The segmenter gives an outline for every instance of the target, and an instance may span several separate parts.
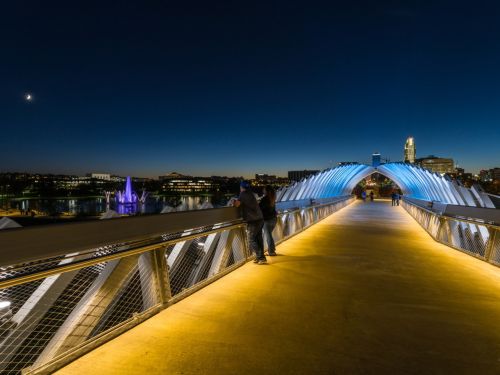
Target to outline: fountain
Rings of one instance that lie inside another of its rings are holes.
[[[138,203],[141,204],[141,209],[145,209],[144,208],[143,204],[145,204],[148,194],[145,190],[140,196],[135,193],[132,189],[132,185],[130,176],[126,176],[125,189],[122,191],[119,190],[114,192],[116,205],[115,211],[120,215],[126,215],[135,214],[140,211],[137,206]],[[105,192],[107,207],[107,211],[110,211],[111,205],[111,197],[113,193],[109,191]]]
[[[118,204],[123,204],[128,205],[126,204],[145,203],[147,196],[147,192],[143,191],[140,197],[132,190],[131,180],[130,176],[126,176],[125,191],[116,191],[116,199]]]

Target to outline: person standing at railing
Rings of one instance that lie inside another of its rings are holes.
[[[241,209],[243,220],[246,221],[247,225],[250,249],[255,252],[256,256],[254,262],[260,264],[266,264],[267,260],[264,254],[264,250],[263,235],[262,231],[264,226],[264,222],[263,215],[256,198],[251,189],[248,181],[242,181],[240,185],[240,194],[238,199],[234,201],[234,206],[242,208]]]
[[[277,222],[276,201],[276,196],[275,191],[273,187],[267,184],[264,189],[264,195],[260,201],[259,205],[263,215],[264,221],[264,231],[266,238],[268,246],[268,250],[269,256],[277,256],[276,252],[275,243],[272,234]]]

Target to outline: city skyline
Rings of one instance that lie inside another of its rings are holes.
[[[160,176],[174,172],[189,176],[201,176],[205,177],[214,176],[222,176],[252,178],[256,174],[262,173],[285,177],[290,170],[323,170],[335,167],[341,163],[346,163],[344,159],[339,158],[325,162],[320,166],[312,164],[306,164],[290,165],[290,168],[272,169],[258,166],[238,169],[236,166],[234,169],[215,168],[191,169],[189,167],[182,169],[173,167],[169,168],[159,169],[156,173],[146,174],[143,171],[148,169],[137,165],[136,170],[124,168],[109,168],[105,169],[98,167],[92,169],[83,167],[81,168],[71,168],[71,166],[66,166],[62,169],[56,168],[43,169],[29,168],[14,169],[8,167],[4,168],[0,168],[0,173],[15,173],[75,175],[82,176],[93,173],[103,173],[118,176],[131,176],[141,178],[151,178],[156,179]],[[463,166],[469,163],[461,163],[452,156],[448,156],[454,161],[456,167],[465,169],[467,172],[477,175],[482,170],[488,170],[494,168],[498,168],[499,163],[491,163],[482,166],[470,168]],[[380,156],[383,163],[388,162],[404,162],[403,157],[397,159],[389,157],[386,153],[381,153]],[[349,159],[349,161],[367,165],[372,165],[372,153],[361,160]],[[432,156],[445,157],[438,153],[427,153],[422,155],[416,154],[420,158],[424,158]]]
[[[286,176],[289,170],[311,170],[309,169],[322,170],[334,167],[347,160],[368,165],[372,165],[372,152],[362,159],[346,158],[331,159],[319,166],[315,165],[298,164],[292,165],[288,168],[272,169],[256,166],[248,169],[236,167],[233,171],[222,168],[213,168],[211,173],[206,169],[187,168],[181,169],[174,166],[170,168],[159,169],[158,172],[147,175],[141,172],[148,168],[137,167],[138,174],[126,169],[114,168],[103,169],[102,167],[97,167],[93,169],[72,169],[70,165],[67,169],[60,170],[56,169],[50,170],[37,170],[28,168],[16,170],[7,168],[5,169],[0,169],[0,173],[15,172],[19,173],[46,174],[55,174],[78,175],[82,176],[92,173],[105,173],[118,176],[131,176],[143,178],[157,178],[162,175],[174,172],[190,176],[222,176],[251,178],[258,173],[264,173],[279,176]],[[452,155],[445,155],[435,151],[425,152],[426,148],[420,146],[418,140],[413,137],[419,150],[425,150],[421,153],[417,151],[417,158],[425,158],[429,156],[448,157],[453,159],[456,167],[464,168],[467,172],[472,173],[477,175],[481,170],[488,170],[494,168],[498,168],[500,164],[495,162],[473,168],[468,168],[466,163],[462,163]],[[403,156],[398,159],[380,151],[381,162],[404,162],[405,143],[401,143],[400,152]]]
[[[418,158],[430,155],[453,158],[459,166],[474,173],[500,165],[500,112],[498,108],[500,52],[496,46],[500,33],[498,3],[474,8],[466,1],[397,5],[387,2],[362,1],[358,4],[328,4],[317,7],[277,1],[267,5],[222,3],[216,5],[201,3],[196,7],[181,4],[131,5],[70,4],[50,9],[43,4],[9,4],[5,8],[6,19],[0,28],[7,37],[0,69],[5,73],[0,91],[2,140],[0,171],[80,174],[96,171],[150,177],[173,171],[194,175],[251,175],[261,172],[280,175],[294,169],[325,169],[347,159],[369,164],[373,151],[393,161],[403,160],[403,143],[409,135],[416,137]]]

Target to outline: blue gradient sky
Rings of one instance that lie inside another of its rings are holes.
[[[2,44],[0,100],[0,171],[19,171],[77,173],[97,171],[140,176],[155,176],[173,171],[197,175],[251,175],[257,172],[283,174],[292,169],[322,169],[341,161],[369,162],[371,153],[377,150],[393,161],[401,160],[406,136],[415,136],[418,156],[435,155],[453,158],[469,171],[500,166],[500,3],[460,1],[408,1],[404,6],[395,1],[309,2],[219,2],[218,6],[204,2],[122,2],[104,6],[98,2],[67,2],[49,7],[45,2],[18,1],[3,8],[0,22]],[[22,100],[25,92],[33,93],[33,103]]]

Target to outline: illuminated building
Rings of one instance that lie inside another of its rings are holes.
[[[217,188],[211,178],[203,177],[195,177],[183,175],[175,172],[173,172],[168,175],[163,176],[159,176],[159,179],[162,183],[163,190],[166,192],[185,193],[204,193],[209,192],[215,188]]]
[[[411,164],[415,163],[416,157],[416,149],[415,142],[413,137],[408,137],[405,144],[404,153],[404,162],[411,163]]]
[[[111,176],[110,174],[102,173],[91,173],[87,175],[89,177],[100,180],[111,181]]]
[[[455,168],[453,159],[449,158],[440,158],[432,155],[425,158],[416,159],[416,163],[423,168],[427,169],[433,172],[441,174],[455,174]]]

